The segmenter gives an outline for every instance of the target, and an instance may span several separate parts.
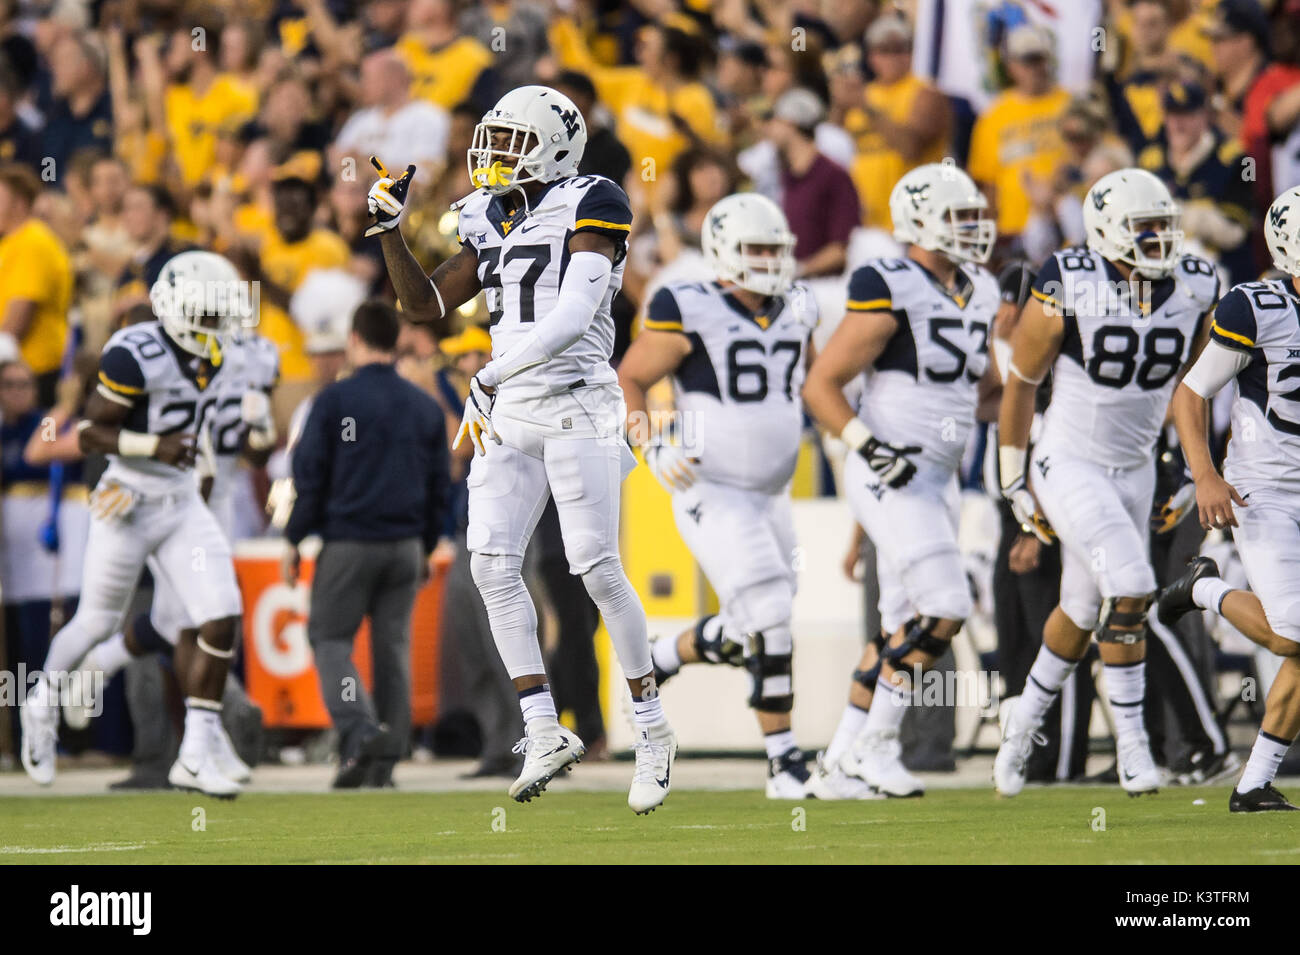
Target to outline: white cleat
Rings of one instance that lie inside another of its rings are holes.
[[[515,746],[512,752],[525,754],[525,761],[520,775],[510,787],[508,794],[517,801],[526,802],[541,794],[554,776],[561,772],[566,772],[586,754],[585,746],[579,737],[557,722],[540,730],[534,735],[526,735]]]
[[[677,739],[669,724],[665,721],[646,727],[638,727],[638,738],[635,748],[636,766],[627,804],[638,814],[644,814],[654,811],[666,798],[670,790],[670,778],[673,762],[678,750]]]
[[[71,730],[83,730],[89,725],[99,705],[95,691],[97,683],[102,685],[103,679],[95,669],[83,667],[71,674],[69,682],[69,694],[62,707],[64,721]]]
[[[805,788],[806,796],[822,800],[862,800],[887,798],[882,794],[877,792],[863,780],[845,772],[838,761],[833,765],[827,765],[824,752],[818,754],[816,766],[811,773]]]
[[[210,737],[210,754],[218,772],[227,778],[239,784],[245,784],[251,781],[252,775],[251,768],[238,756],[228,735],[220,722],[215,720]]]
[[[1028,759],[1036,742],[1041,745],[1045,742],[1034,727],[1024,724],[1017,718],[1018,708],[1015,700],[1007,700],[1000,715],[1002,724],[1002,737],[993,768],[994,781],[997,792],[1004,797],[1014,797],[1020,793],[1025,784]]]
[[[39,785],[48,786],[53,783],[56,773],[56,765],[58,734],[58,706],[46,703],[49,692],[48,687],[43,681],[35,686],[25,702],[20,706],[19,713],[22,733],[21,762],[29,777]]]
[[[1118,748],[1118,770],[1121,787],[1131,796],[1156,793],[1163,780],[1162,773],[1154,761],[1146,733],[1129,743]]]
[[[852,774],[863,780],[879,793],[892,798],[905,798],[924,795],[924,783],[907,770],[901,762],[901,744],[897,731],[881,731],[873,733],[864,733],[855,743],[849,758],[850,765],[844,768],[852,770]]]
[[[186,791],[197,792],[211,797],[223,799],[234,799],[241,791],[240,784],[222,774],[219,770],[211,752],[206,752],[199,756],[182,753],[177,759],[169,771],[168,782],[175,788]]]

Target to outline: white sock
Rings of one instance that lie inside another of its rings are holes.
[[[200,756],[208,751],[210,735],[214,730],[214,724],[219,725],[221,713],[221,703],[190,697],[185,700],[186,710],[183,738],[180,749],[181,755],[192,758]]]
[[[911,698],[909,682],[905,676],[901,681],[901,685],[895,687],[883,673],[877,682],[872,704],[865,721],[864,732],[873,734],[898,731]]]
[[[119,632],[92,648],[83,661],[81,667],[102,671],[105,683],[128,664],[132,657],[126,647],[124,634]]]
[[[557,710],[548,683],[519,692],[519,700],[522,714],[528,734],[532,735],[535,729],[546,729],[558,722]]]
[[[1275,778],[1281,763],[1289,749],[1290,743],[1261,730],[1253,746],[1242,776],[1236,787],[1237,793],[1245,793],[1271,782]]]
[[[774,759],[797,747],[792,729],[787,729],[766,734],[764,738],[766,754],[769,759]]]
[[[1115,718],[1117,742],[1121,746],[1129,741],[1146,735],[1143,711],[1145,692],[1145,660],[1130,664],[1104,664],[1103,671],[1105,685]]]
[[[1194,583],[1192,589],[1192,598],[1194,603],[1203,609],[1218,613],[1223,599],[1232,589],[1228,584],[1218,577],[1204,577]]]
[[[651,645],[651,655],[654,666],[670,675],[675,675],[680,669],[683,664],[678,647],[679,637],[657,639]]]
[[[1040,727],[1047,711],[1059,693],[1060,689],[1073,673],[1078,662],[1062,658],[1043,645],[1040,649],[1033,663],[1021,695],[1017,702],[1016,718],[1034,730]]]
[[[634,696],[632,700],[634,715],[634,721],[637,727],[643,727],[661,723],[666,719],[662,706],[660,698],[657,693],[648,699]]]
[[[825,751],[823,759],[826,766],[833,767],[838,761],[848,750],[865,728],[868,716],[868,711],[849,703],[843,712],[839,723],[831,741]]]

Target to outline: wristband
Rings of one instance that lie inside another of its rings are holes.
[[[160,440],[157,434],[147,434],[126,430],[120,430],[118,436],[117,453],[122,456],[133,457],[152,458],[156,452]]]
[[[855,451],[861,451],[873,437],[871,431],[860,418],[854,417],[847,422],[840,433],[840,439]]]
[[[998,459],[999,471],[999,481],[1002,489],[1008,489],[1014,487],[1023,480],[1024,474],[1026,451],[1020,448],[1005,445],[999,447]]]

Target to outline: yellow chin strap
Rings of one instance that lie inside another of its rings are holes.
[[[504,167],[500,161],[496,161],[489,167],[479,167],[474,170],[472,178],[475,185],[481,188],[485,188],[510,185],[515,175],[516,170],[512,167]]]

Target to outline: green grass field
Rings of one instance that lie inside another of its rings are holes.
[[[634,817],[619,793],[552,792],[526,806],[486,793],[247,794],[231,804],[178,794],[0,798],[0,863],[685,863],[1285,863],[1300,860],[1300,819],[1283,814],[1237,817],[1226,812],[1228,787],[1167,790],[1153,797],[1130,799],[1114,788],[1031,789],[1015,800],[999,800],[988,790],[937,790],[918,800],[845,803],[776,803],[750,792],[681,791],[651,817]],[[1098,809],[1104,810],[1105,831],[1094,830]]]

